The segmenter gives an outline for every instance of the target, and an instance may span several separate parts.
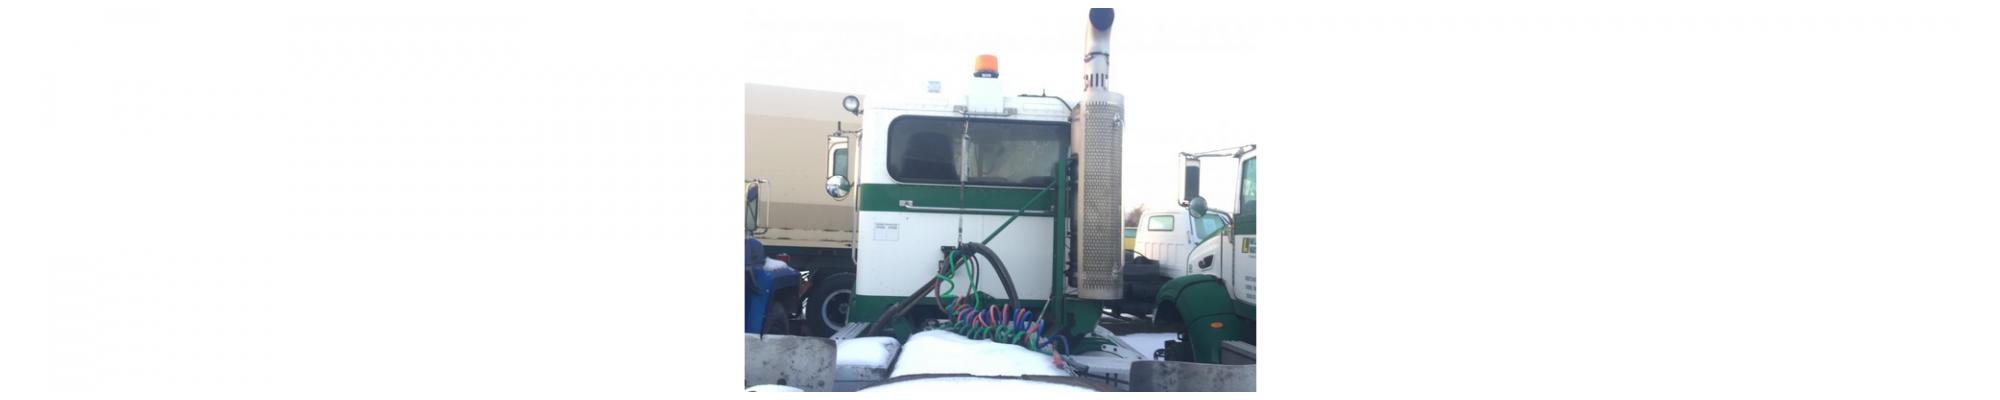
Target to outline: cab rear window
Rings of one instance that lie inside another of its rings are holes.
[[[959,184],[961,174],[966,185],[1042,187],[1051,183],[1055,165],[1066,150],[1069,133],[1068,125],[1063,123],[909,116],[898,118],[890,125],[886,167],[891,177],[899,182],[949,184]]]

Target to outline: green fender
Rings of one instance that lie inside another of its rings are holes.
[[[1195,274],[1172,279],[1161,287],[1156,303],[1155,324],[1173,326],[1186,339],[1180,343],[1170,343],[1167,350],[1169,360],[1214,363],[1220,363],[1220,344],[1227,339],[1254,343],[1254,327],[1235,310],[1235,303],[1228,293],[1226,282],[1212,275]]]

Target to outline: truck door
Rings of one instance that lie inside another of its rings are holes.
[[[1231,289],[1232,297],[1254,306],[1256,302],[1256,255],[1257,251],[1256,218],[1256,157],[1251,157],[1242,162],[1237,208],[1239,212],[1235,222],[1232,247],[1225,253],[1229,259]]]

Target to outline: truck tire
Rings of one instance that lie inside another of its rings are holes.
[[[841,272],[822,279],[816,279],[808,295],[807,308],[804,313],[809,334],[827,338],[846,325],[848,309],[854,296],[855,275],[850,272]]]

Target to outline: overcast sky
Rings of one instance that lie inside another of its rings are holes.
[[[1047,93],[1074,102],[1080,96],[1088,7],[1043,5],[995,7],[972,15],[954,8],[759,5],[749,9],[743,77],[747,82],[862,94],[923,92],[928,81],[939,81],[946,94],[962,90],[979,53],[998,56],[1004,94]],[[1247,79],[1254,70],[1253,22],[1246,16],[1229,10],[1142,8],[1118,8],[1112,32],[1109,89],[1126,95],[1127,123],[1124,132],[1124,208],[1145,204],[1154,207],[1171,206],[1180,190],[1181,170],[1177,152],[1206,150],[1256,143],[1259,133],[1246,129],[1243,119],[1272,117],[1255,112],[1258,103],[1242,85],[1271,84]],[[1203,194],[1216,207],[1233,209],[1236,165],[1226,157],[1205,160]]]

